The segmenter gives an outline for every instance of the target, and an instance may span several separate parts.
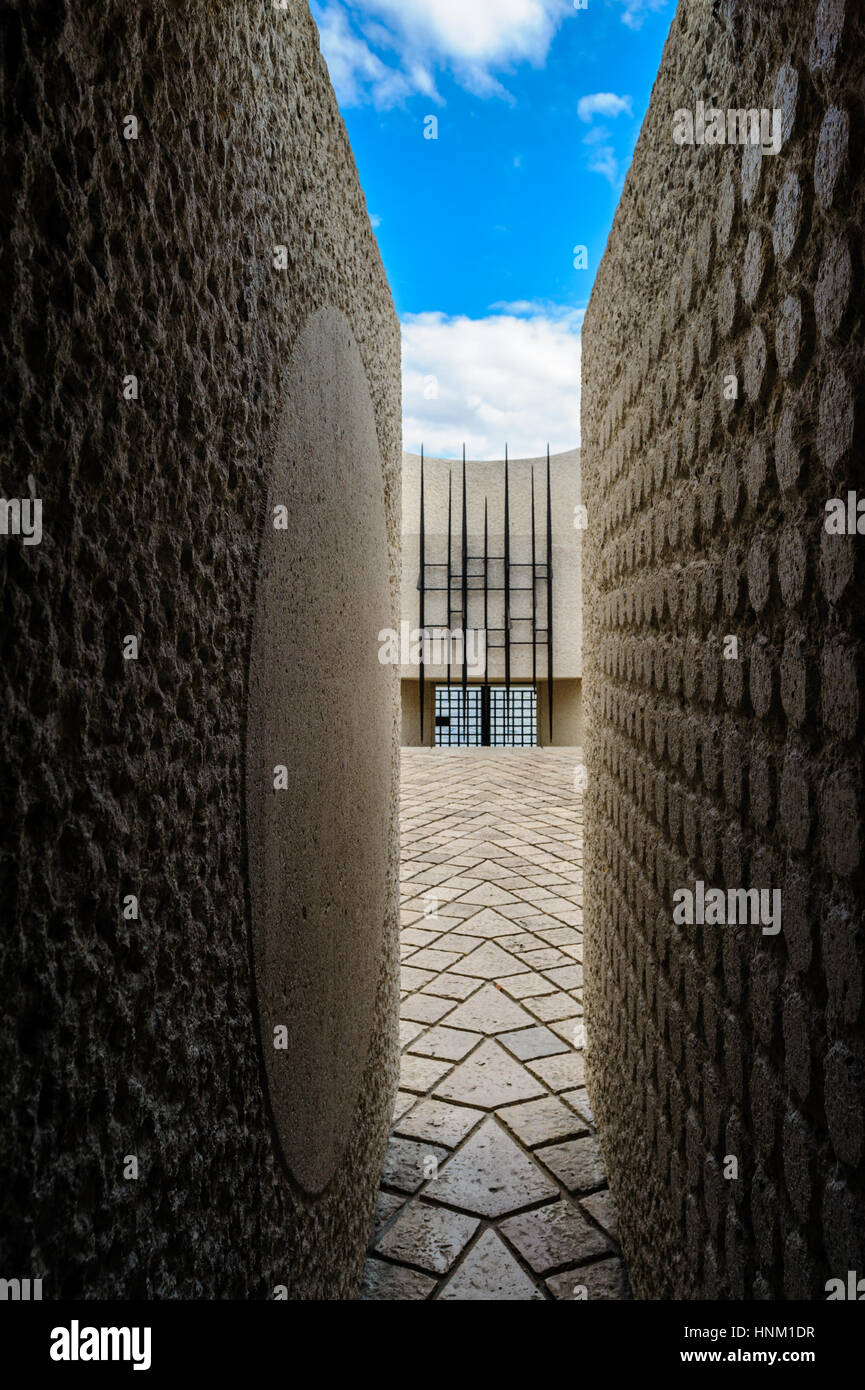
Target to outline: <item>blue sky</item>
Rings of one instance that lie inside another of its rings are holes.
[[[350,138],[403,330],[405,448],[457,456],[464,439],[469,457],[500,457],[506,439],[513,457],[572,447],[579,442],[579,330],[648,101],[674,8],[674,0],[589,0],[581,10],[570,0],[311,0],[322,46]],[[587,247],[588,269],[574,268],[576,246]]]

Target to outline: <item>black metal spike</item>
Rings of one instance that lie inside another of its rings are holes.
[[[462,452],[462,527],[461,531],[462,549],[462,591],[463,673],[462,687],[463,691],[463,718],[465,742],[468,742],[467,648],[468,606],[467,561],[468,553],[466,470],[465,446],[463,443]]]
[[[484,598],[484,679],[486,683],[488,676],[488,551],[488,501],[485,496],[484,507],[484,545],[483,568]]]
[[[531,545],[532,567],[532,686],[536,689],[537,679],[536,663],[537,653],[536,593],[536,533],[535,510],[534,469],[532,465],[531,474]]]
[[[547,621],[549,735],[550,745],[553,741],[553,587],[551,500],[550,450],[547,444],[546,458],[547,466]]]
[[[508,447],[506,443],[505,448],[504,542],[504,616],[505,638],[505,690],[504,735],[507,743],[508,731],[508,718],[510,698],[510,546],[509,523],[509,476]]]
[[[488,500],[485,495],[484,508],[484,549],[483,570],[484,592],[484,680],[481,690],[481,744],[488,745],[490,741],[490,703],[488,657],[489,648],[488,635]]]
[[[419,544],[420,575],[419,580],[419,623],[421,636],[419,675],[420,744],[424,745],[424,643],[425,621],[425,525],[424,502],[424,447],[422,443],[421,449],[420,484],[420,521]]]
[[[452,519],[452,473],[450,463],[448,463],[448,539],[447,562],[447,613],[446,626],[447,648],[447,686],[451,685],[451,654],[450,633],[451,611],[451,543]],[[448,717],[450,717],[450,695],[448,695]]]

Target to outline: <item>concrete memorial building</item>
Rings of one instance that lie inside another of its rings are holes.
[[[399,644],[403,745],[510,746],[579,745],[582,741],[581,684],[582,670],[581,545],[586,516],[581,501],[579,449],[548,456],[488,461],[442,459],[403,454],[401,631]]]
[[[0,1072],[0,1301],[137,1300],[280,1300],[523,1298],[734,1301],[861,1301],[865,1266],[865,812],[862,506],[865,7],[842,0],[680,0],[582,326],[581,451],[481,462],[401,453],[400,324],[308,0],[239,6],[217,0],[98,6],[69,1],[4,11],[6,357],[0,545],[0,781],[5,1021]],[[677,142],[680,115],[710,97],[718,112],[771,111],[772,146]],[[755,921],[677,921],[676,906],[705,892],[784,902],[769,934]],[[583,542],[587,697],[582,724]],[[437,755],[433,745],[521,750]]]

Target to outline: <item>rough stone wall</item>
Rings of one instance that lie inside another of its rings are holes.
[[[843,0],[802,3],[680,3],[587,313],[583,333],[583,481],[588,514],[585,648],[588,761],[586,995],[590,1079],[633,1285],[639,1297],[821,1299],[827,1278],[865,1272],[863,1183],[862,854],[862,538],[824,532],[825,503],[862,484],[863,9]],[[738,147],[678,147],[672,140],[673,113],[700,100],[720,108],[775,107],[782,111],[784,143],[777,156]],[[783,929],[771,937],[756,926],[674,926],[673,892],[701,881],[720,888],[760,886],[782,889]],[[738,638],[738,659],[724,659],[724,636]],[[738,400],[723,398],[727,375],[738,377]],[[738,1158],[739,1178],[724,1178],[726,1154]]]
[[[380,866],[389,907],[375,968],[368,1060],[337,1169],[321,1196],[305,1197],[280,1157],[265,1086],[252,961],[244,807],[245,733],[255,589],[278,432],[294,394],[288,366],[303,326],[322,308],[343,316],[345,353],[359,352],[373,410],[388,540],[381,557],[394,622],[397,614],[400,458],[398,326],[354,164],[306,3],[127,3],[62,0],[4,7],[4,253],[0,270],[4,498],[43,498],[43,543],[2,536],[2,861],[4,1025],[0,1055],[0,1272],[44,1278],[44,1297],[268,1297],[281,1284],[295,1297],[350,1297],[358,1283],[395,1085],[395,783],[392,775],[382,805],[356,807],[358,823],[388,814],[391,858]],[[320,631],[309,648],[277,653],[301,671],[300,710],[328,699],[333,668],[357,653],[323,654]],[[297,720],[283,763],[298,749],[315,772],[314,730]],[[340,700],[326,727],[328,768],[339,762]],[[399,701],[393,672],[388,766],[396,767]],[[139,1157],[139,1180],[123,1180],[124,1155]],[[124,635],[140,637],[138,660],[123,659]],[[123,898],[138,895],[139,920],[124,919]],[[126,375],[138,377],[139,399],[123,399]],[[318,537],[311,526],[302,537],[313,564]],[[138,117],[138,139],[123,138],[127,115]],[[287,247],[286,269],[274,268],[273,245]],[[351,842],[337,876],[351,881]]]

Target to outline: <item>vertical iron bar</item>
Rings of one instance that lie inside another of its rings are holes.
[[[504,542],[504,615],[505,637],[505,705],[504,724],[505,742],[507,743],[510,689],[510,547],[509,524],[509,478],[508,447],[506,443],[505,448]]]
[[[445,629],[447,645],[447,668],[448,708],[450,717],[451,696],[449,687],[451,683],[451,662],[450,627],[451,613],[450,609],[451,601],[451,533],[452,511],[452,475],[450,463],[448,463],[449,476],[448,483],[448,537],[447,560],[447,589],[446,594],[447,610],[446,625]]]
[[[531,471],[531,545],[532,567],[532,685],[536,687],[536,664],[537,650],[536,633],[537,629],[536,620],[536,533],[535,512],[534,467]]]
[[[463,695],[465,742],[468,743],[468,692],[467,669],[467,633],[468,601],[467,568],[467,503],[465,447],[463,443],[462,454],[462,607],[463,654]]]
[[[485,496],[484,517],[484,545],[483,568],[484,597],[484,683],[488,682],[488,582],[488,502]]]
[[[425,530],[424,507],[424,447],[422,443],[421,450],[420,483],[420,516],[419,549],[420,571],[419,622],[421,637],[419,672],[420,745],[424,745],[424,635],[425,613]]]
[[[553,741],[553,596],[552,586],[553,578],[552,555],[551,492],[549,445],[547,443],[547,626],[548,648],[548,687],[549,733],[550,745]]]

